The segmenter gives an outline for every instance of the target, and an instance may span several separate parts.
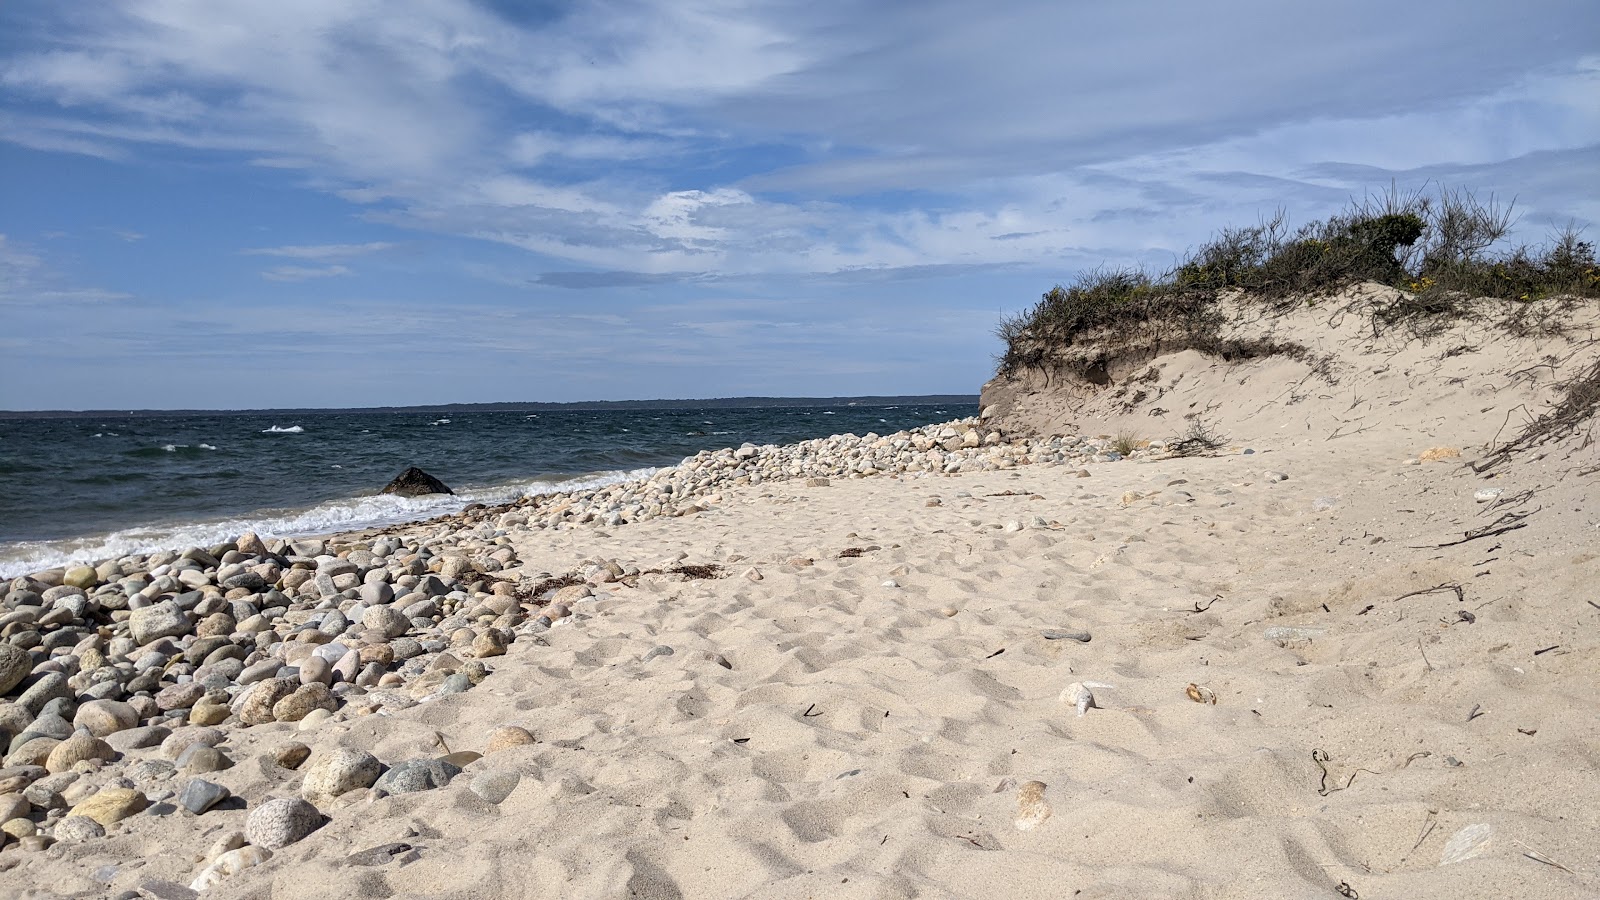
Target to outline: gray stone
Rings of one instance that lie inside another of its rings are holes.
[[[192,625],[190,616],[175,603],[168,601],[133,611],[128,619],[130,634],[136,643],[143,645],[164,637],[172,637],[184,634]]]
[[[72,691],[68,685],[66,676],[58,672],[48,672],[31,686],[25,690],[17,702],[32,713],[37,716],[49,702],[56,699],[72,700]]]
[[[149,725],[120,731],[107,737],[106,742],[115,750],[121,752],[158,746],[172,733],[170,728],[158,725]]]
[[[201,815],[230,796],[230,791],[225,787],[196,777],[188,782],[179,794],[178,804],[195,815]]]
[[[195,775],[221,771],[232,767],[233,762],[226,754],[214,747],[198,743],[190,745],[177,759],[176,765],[184,774]]]
[[[25,679],[31,671],[33,666],[31,655],[26,650],[8,643],[0,643],[0,695],[8,693]]]
[[[435,759],[415,759],[397,763],[379,778],[374,786],[378,791],[388,794],[397,794],[436,789],[447,785],[454,776],[460,773],[461,769],[451,763]]]
[[[397,842],[382,845],[352,854],[346,857],[345,864],[350,866],[367,867],[384,865],[399,858],[416,855],[416,851],[411,845]]]
[[[77,842],[93,838],[104,837],[106,832],[101,823],[86,815],[71,815],[62,819],[54,826],[53,835],[58,841],[71,842]]]
[[[255,808],[247,817],[245,832],[249,843],[275,851],[299,841],[321,826],[324,818],[314,805],[298,798],[280,798],[266,801]]]
[[[520,774],[516,772],[500,771],[491,771],[478,774],[469,785],[470,790],[488,803],[498,805],[508,797],[520,782]]]
[[[1083,631],[1076,631],[1053,629],[1046,629],[1042,631],[1042,636],[1047,640],[1070,640],[1082,643],[1088,643],[1091,639],[1090,633]]]

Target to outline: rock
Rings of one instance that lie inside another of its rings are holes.
[[[194,745],[214,746],[225,739],[225,735],[217,729],[208,727],[190,727],[176,729],[160,744],[160,753],[163,758],[169,760],[178,760],[188,748]]]
[[[310,748],[304,744],[296,742],[289,742],[276,747],[273,752],[274,762],[280,767],[291,770],[296,770],[304,763],[311,753]]]
[[[115,758],[115,753],[110,746],[87,730],[80,728],[77,732],[54,747],[47,758],[45,768],[51,775],[69,771],[80,762],[87,760],[109,761]]]
[[[188,682],[180,684],[173,684],[163,688],[155,694],[154,699],[159,709],[163,711],[192,708],[207,692],[206,686],[198,682]]]
[[[235,703],[234,707],[241,723],[247,726],[264,724],[274,721],[274,712],[275,704],[294,693],[300,686],[297,678],[272,678],[257,683],[239,696]]]
[[[641,662],[648,662],[658,657],[671,656],[675,652],[672,647],[664,645],[659,645],[654,647],[641,656]]]
[[[362,626],[381,632],[388,639],[399,637],[411,629],[411,621],[400,611],[391,606],[379,606],[368,610],[362,617]]]
[[[197,775],[226,770],[233,766],[233,762],[226,754],[214,747],[201,744],[192,744],[182,753],[176,762],[177,768],[186,775]]]
[[[362,867],[382,866],[397,859],[409,858],[414,859],[418,857],[416,850],[409,844],[395,842],[374,847],[346,856],[344,865]]]
[[[142,811],[150,804],[143,792],[130,788],[108,786],[71,808],[69,816],[87,816],[103,826],[108,826]]]
[[[344,793],[369,787],[378,779],[383,767],[379,760],[370,753],[352,748],[339,747],[318,755],[307,768],[301,790],[303,799],[317,805],[325,805]]]
[[[229,790],[223,786],[198,778],[189,781],[179,794],[178,805],[196,815],[201,815],[217,804],[225,800],[231,795]]]
[[[101,823],[85,815],[70,815],[56,823],[53,830],[53,835],[58,841],[69,842],[79,842],[93,838],[104,837],[106,832]]]
[[[1044,629],[1041,633],[1045,640],[1069,640],[1084,643],[1090,642],[1092,638],[1091,633],[1084,631],[1078,631],[1054,629]]]
[[[131,636],[138,645],[142,646],[164,637],[173,637],[183,635],[191,626],[190,615],[171,601],[166,601],[132,611],[128,621]]]
[[[31,671],[33,666],[31,655],[27,650],[9,643],[0,643],[0,695],[8,693],[25,679]]]
[[[149,725],[124,730],[109,736],[105,739],[109,746],[114,750],[125,753],[131,750],[143,749],[159,746],[171,733],[171,728],[159,725]]]
[[[1267,481],[1273,483],[1283,482],[1288,480],[1289,476],[1285,473],[1274,471],[1268,471],[1263,473],[1262,477]]]
[[[331,712],[337,709],[337,703],[328,686],[319,681],[301,686],[292,693],[276,702],[271,709],[273,720],[284,722],[298,722],[313,710],[322,709]]]
[[[269,556],[269,551],[263,541],[256,533],[248,531],[241,535],[236,543],[239,552],[248,556]]]
[[[492,731],[489,737],[483,754],[488,755],[513,747],[531,745],[535,743],[534,735],[528,729],[518,726],[502,726]]]
[[[189,724],[200,726],[212,726],[220,724],[227,720],[232,713],[231,709],[224,703],[207,699],[201,699],[191,710],[188,720]]]
[[[96,570],[89,566],[78,566],[67,569],[63,577],[63,585],[73,587],[85,591],[89,590],[96,586],[99,579]]]
[[[327,659],[314,655],[302,661],[299,667],[299,679],[302,685],[317,683],[327,686],[332,682],[333,667]]]
[[[214,887],[227,877],[271,859],[272,851],[263,846],[247,846],[225,852],[199,873],[190,886],[191,890],[196,892],[205,891]]]
[[[497,629],[490,628],[478,635],[472,642],[472,652],[478,658],[486,658],[504,655],[506,651],[506,642],[501,636]]]
[[[266,801],[255,808],[247,817],[245,833],[249,843],[272,850],[277,850],[299,841],[322,825],[323,817],[316,807],[302,799],[288,798],[279,798]]]
[[[1495,500],[1503,494],[1503,489],[1499,488],[1483,488],[1474,492],[1474,500],[1479,503],[1487,503]],[[3,679],[0,679],[0,683],[3,683]]]
[[[86,728],[97,737],[103,737],[139,725],[139,716],[132,706],[124,702],[113,700],[94,700],[83,704],[79,707],[73,721],[75,727]]]
[[[66,676],[58,672],[47,672],[25,690],[17,700],[17,704],[25,708],[34,716],[39,715],[47,704],[54,700],[61,699],[70,701],[74,699]]]
[[[28,817],[32,811],[32,804],[25,796],[15,793],[0,794],[0,824],[14,819]]]
[[[1039,781],[1029,781],[1022,785],[1018,794],[1018,813],[1014,822],[1016,829],[1024,831],[1031,830],[1042,824],[1052,816],[1052,809],[1044,799],[1044,794],[1048,785]]]
[[[1450,459],[1457,459],[1461,457],[1461,452],[1458,448],[1444,447],[1435,447],[1423,451],[1419,456],[1420,462],[1435,462]]]
[[[504,801],[514,790],[520,781],[520,773],[505,771],[488,771],[480,774],[473,778],[468,789],[487,802],[497,805]]]
[[[384,494],[394,494],[404,497],[411,497],[430,494],[455,494],[452,490],[441,481],[417,467],[409,467],[380,491]]]
[[[454,776],[460,773],[460,768],[446,761],[431,759],[415,759],[397,763],[379,778],[373,787],[386,794],[397,794],[436,789],[446,786]]]

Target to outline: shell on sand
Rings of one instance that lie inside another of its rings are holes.
[[[1036,828],[1050,818],[1053,812],[1051,807],[1044,799],[1044,793],[1047,788],[1046,784],[1037,780],[1024,783],[1018,793],[1018,814],[1014,824],[1017,829],[1025,831]]]
[[[1066,686],[1059,697],[1059,701],[1074,703],[1078,716],[1083,716],[1089,708],[1094,708],[1096,704],[1095,698],[1088,686],[1081,682],[1074,682]]]

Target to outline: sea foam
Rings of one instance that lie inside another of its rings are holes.
[[[187,524],[152,524],[76,539],[0,543],[0,578],[11,578],[46,569],[168,549],[216,545],[250,530],[265,538],[316,535],[410,522],[458,512],[470,503],[503,504],[524,497],[597,488],[621,482],[647,478],[658,469],[644,469],[609,471],[562,480],[531,480],[462,491],[455,495],[432,495],[410,498],[382,494],[332,500],[304,510],[266,510],[254,516]]]

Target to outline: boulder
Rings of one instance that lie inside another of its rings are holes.
[[[454,494],[454,491],[437,478],[416,467],[409,467],[380,491],[385,494],[396,494],[403,497],[411,497],[429,494]]]

